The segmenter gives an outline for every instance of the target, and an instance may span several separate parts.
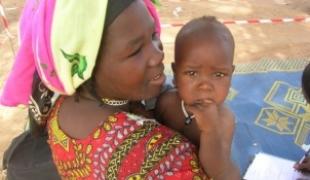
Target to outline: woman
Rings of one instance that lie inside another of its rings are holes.
[[[47,127],[49,136],[49,142],[55,164],[60,175],[64,179],[205,179],[207,174],[215,179],[239,179],[239,175],[231,161],[225,140],[216,128],[221,126],[216,122],[217,118],[212,107],[204,109],[192,109],[197,119],[200,123],[202,132],[199,153],[200,163],[196,157],[195,147],[179,134],[159,124],[155,120],[136,115],[144,113],[137,109],[137,102],[157,96],[165,79],[163,72],[163,57],[162,46],[157,34],[154,21],[148,12],[144,2],[140,0],[78,1],[41,1],[38,5],[36,0],[28,7],[31,13],[33,8],[38,8],[37,14],[33,14],[34,22],[42,23],[47,30],[43,32],[33,33],[33,29],[30,29],[34,49],[30,51],[36,65],[36,70],[44,84],[53,91],[64,95],[58,98],[50,114],[48,110],[50,105],[50,97],[39,82],[35,89],[42,95],[37,96],[41,103],[34,103],[34,106],[46,107],[42,115],[48,115]],[[44,41],[39,37],[47,35],[51,35]],[[208,121],[204,122],[206,117],[212,113],[212,117],[208,117]],[[217,160],[216,164],[208,165],[208,162],[213,162]],[[204,125],[211,122],[211,126]]]

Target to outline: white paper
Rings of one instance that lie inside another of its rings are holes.
[[[295,163],[294,161],[290,160],[263,153],[258,153],[249,167],[244,177],[244,179],[249,180],[310,180],[310,176],[306,176],[300,173],[293,168],[293,166]]]

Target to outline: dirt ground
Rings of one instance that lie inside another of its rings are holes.
[[[161,5],[159,9],[162,24],[168,24],[181,22],[182,23],[189,21],[190,19],[204,15],[213,15],[220,19],[227,20],[265,19],[304,16],[310,17],[310,0],[206,0],[161,0]],[[282,59],[299,59],[310,58],[310,22],[292,22],[290,23],[266,24],[252,24],[236,25],[234,24],[228,25],[234,36],[236,43],[235,64],[258,61],[263,58]],[[4,0],[2,2],[5,8],[4,9],[10,25],[9,30],[14,37],[11,39],[7,38],[6,34],[1,23],[0,25],[0,92],[13,62],[14,53],[18,50],[17,35],[18,19],[23,6],[24,1],[16,0]],[[3,152],[9,144],[11,139],[23,130],[26,122],[27,116],[25,108],[8,108],[0,106],[0,160],[2,160]],[[179,27],[162,28],[162,39],[166,55],[164,63],[169,64],[173,59],[173,45],[175,36],[179,29]]]

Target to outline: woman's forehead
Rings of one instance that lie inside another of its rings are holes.
[[[148,12],[146,7],[143,1],[139,0],[138,0],[134,2],[115,19],[113,23],[109,26],[107,35],[106,40],[110,42],[110,44],[108,45],[114,44],[118,44],[129,45],[135,43],[140,40],[143,36],[145,33],[149,34],[148,32],[152,33],[155,29],[154,25],[154,21]]]

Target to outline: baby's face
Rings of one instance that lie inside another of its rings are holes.
[[[175,83],[181,98],[186,104],[191,105],[202,104],[204,105],[213,103],[218,105],[224,102],[230,87],[232,74],[234,70],[233,61],[233,56],[234,52],[232,45],[226,42],[210,41],[211,42],[201,41],[192,41],[185,46],[184,44],[181,49],[182,52],[175,52],[177,53],[181,53],[173,66],[175,78]]]

